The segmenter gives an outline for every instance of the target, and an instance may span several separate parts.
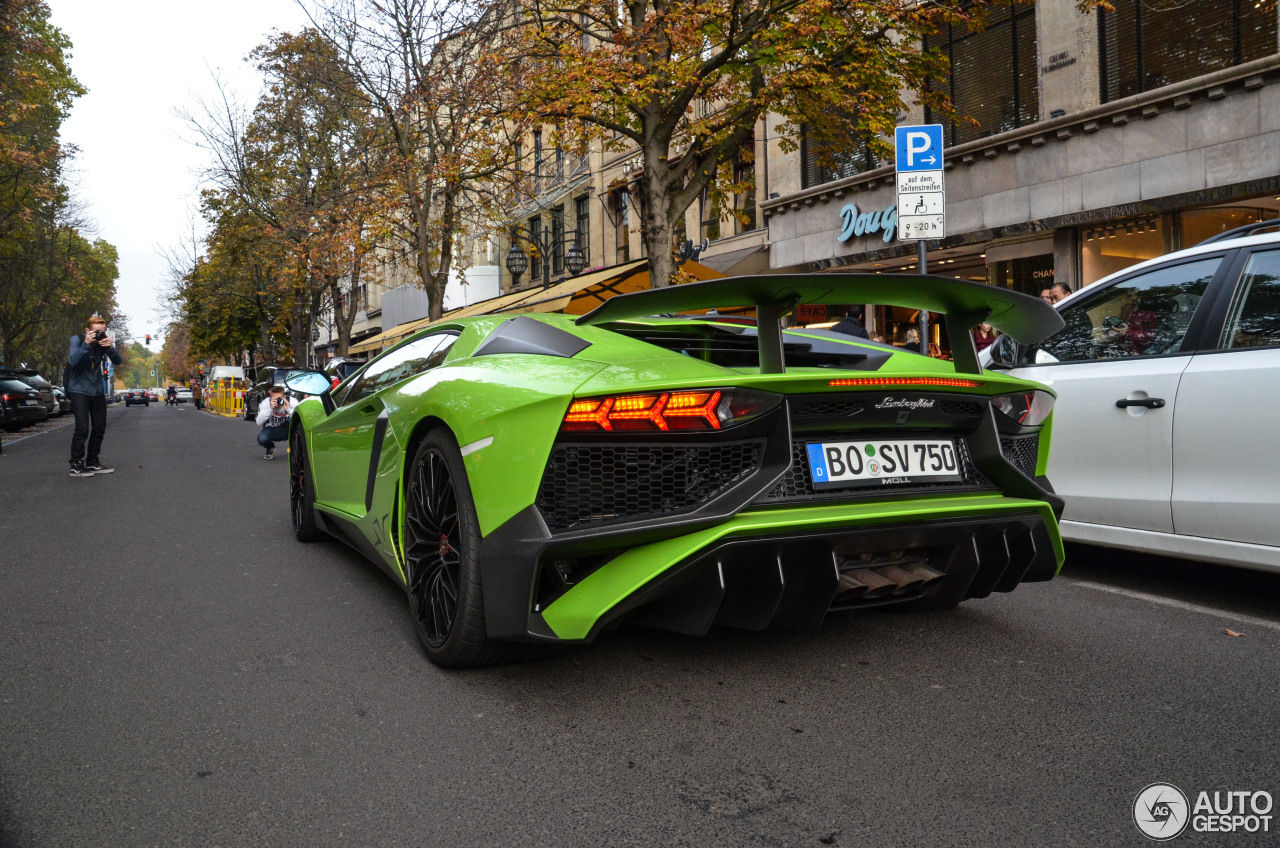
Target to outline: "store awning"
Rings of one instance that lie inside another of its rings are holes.
[[[493,312],[532,313],[562,312],[578,316],[586,313],[615,295],[650,289],[647,260],[640,260],[629,264],[606,269],[563,281],[545,290],[537,291],[534,297],[505,307]],[[698,281],[722,278],[724,275],[695,262],[687,262],[681,270]]]
[[[700,263],[727,276],[735,276],[758,273],[768,270],[768,258],[764,245],[756,245],[711,256],[702,256]]]
[[[575,315],[585,314],[615,295],[650,289],[647,259],[631,262],[566,279],[545,289],[538,288],[522,290],[482,301],[445,313],[440,322],[479,315],[564,312]],[[432,324],[429,318],[404,323],[349,348],[350,354],[381,350]],[[681,267],[684,272],[698,281],[721,278],[725,275],[691,260]]]

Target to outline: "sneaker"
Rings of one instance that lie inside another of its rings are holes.
[[[106,474],[113,473],[115,469],[103,466],[97,462],[91,462],[93,463],[88,463],[84,466],[85,470],[95,474]]]
[[[269,448],[271,449],[267,449],[264,455],[264,460],[272,460],[274,456],[274,448]]]
[[[87,470],[83,464],[77,463],[71,465],[70,469],[69,476],[75,478],[86,477],[90,477],[94,476],[94,472]]]

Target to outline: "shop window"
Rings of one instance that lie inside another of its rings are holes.
[[[987,266],[988,283],[1025,294],[1037,296],[1045,289],[1050,288],[1055,282],[1055,265],[1053,253],[1040,255],[993,261]]]
[[[1180,216],[1181,226],[1180,247],[1190,247],[1208,238],[1238,227],[1259,222],[1275,216],[1274,212],[1255,207],[1216,207],[1183,212]]]
[[[1152,2],[1148,0],[1112,0],[1113,11],[1098,10],[1101,100],[1108,102],[1274,54],[1277,49],[1277,12],[1274,0],[1196,0],[1192,2]]]
[[[1255,252],[1250,258],[1243,274],[1224,328],[1220,348],[1227,349],[1280,346],[1280,251]]]
[[[1060,312],[1065,324],[1063,329],[1041,344],[1036,363],[1109,360],[1178,353],[1196,307],[1221,263],[1221,257],[1215,256],[1137,274],[1071,304]]]
[[[946,145],[955,145],[1018,128],[1039,121],[1035,6],[999,7],[990,9],[987,26],[982,31],[972,31],[964,24],[950,24],[925,39],[925,47],[947,56],[951,64],[948,75],[941,85],[961,115],[977,120],[978,126],[967,123],[952,123],[946,130]],[[939,116],[926,107],[925,123],[939,122]]]
[[[1172,218],[1162,217],[1106,224],[1083,230],[1081,234],[1081,270],[1082,284],[1087,285],[1140,262],[1162,256],[1174,250]]]

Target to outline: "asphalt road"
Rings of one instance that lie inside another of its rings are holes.
[[[1169,782],[1185,790],[1280,791],[1280,577],[1073,548],[1064,577],[939,614],[872,613],[830,620],[815,634],[718,632],[696,640],[629,628],[541,663],[461,673],[442,672],[426,662],[415,641],[400,588],[336,541],[303,546],[292,539],[287,510],[287,461],[263,462],[251,423],[155,405],[111,409],[103,457],[117,473],[78,481],[65,476],[69,428],[6,443],[0,462],[0,846],[77,846],[1101,846],[1149,844],[1131,820],[1135,795],[1150,782]],[[1269,835],[1183,833],[1175,845],[1279,844],[1274,821]]]

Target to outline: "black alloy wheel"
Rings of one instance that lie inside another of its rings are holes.
[[[416,452],[408,475],[404,519],[404,550],[407,590],[414,629],[429,659],[437,665],[452,668],[473,667],[501,661],[502,645],[487,638],[477,555],[480,543],[479,526],[460,451],[450,432],[437,429],[428,434]]]
[[[316,524],[314,508],[314,489],[311,478],[309,464],[307,460],[305,435],[301,426],[296,422],[290,427],[289,440],[289,463],[291,519],[296,538],[300,541],[309,542],[320,539],[321,533]]]

